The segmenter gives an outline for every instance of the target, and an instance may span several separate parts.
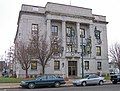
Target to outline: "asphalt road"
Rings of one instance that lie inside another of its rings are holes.
[[[0,91],[120,91],[120,84],[116,84],[116,85],[111,84],[112,85],[95,86],[90,86],[80,87],[82,86],[78,87],[67,87],[53,88],[43,88],[29,89],[25,89],[21,88],[15,89],[0,89]]]

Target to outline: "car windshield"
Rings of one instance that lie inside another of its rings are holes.
[[[89,76],[90,75],[85,75],[84,78],[88,78]]]

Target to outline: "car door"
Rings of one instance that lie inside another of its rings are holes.
[[[39,86],[46,86],[47,82],[47,76],[42,76],[37,79],[36,80],[36,85]]]
[[[87,84],[96,84],[96,80],[97,80],[95,76],[94,75],[90,75],[87,80]]]
[[[54,85],[56,77],[54,75],[50,75],[47,77],[48,81],[49,86],[50,85]]]

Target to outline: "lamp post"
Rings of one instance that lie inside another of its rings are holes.
[[[84,62],[83,57],[83,34],[84,30],[80,30],[81,43],[81,47],[82,51],[81,49],[81,55],[82,67],[82,78],[84,78],[84,67],[83,60]]]

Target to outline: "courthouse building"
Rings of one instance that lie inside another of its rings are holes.
[[[23,41],[27,43],[29,40],[31,36],[33,31],[39,31],[40,34],[47,34],[47,39],[50,40],[50,36],[56,36],[61,39],[62,39],[62,43],[63,51],[61,56],[52,60],[48,62],[45,68],[45,74],[57,74],[61,75],[65,77],[80,77],[82,74],[82,69],[84,72],[84,74],[93,73],[99,73],[97,72],[104,74],[109,73],[108,60],[108,54],[107,33],[107,29],[106,25],[109,23],[106,20],[106,16],[92,14],[92,9],[75,6],[69,5],[60,4],[48,2],[45,7],[28,5],[22,5],[18,20],[18,26],[14,42],[16,46],[16,43],[20,41],[19,40]],[[41,71],[41,65],[36,61],[32,61],[28,72],[30,76],[33,75],[39,75]],[[24,76],[25,75],[25,71],[21,68],[20,64],[16,61],[14,69],[15,70],[18,77],[20,76]]]

